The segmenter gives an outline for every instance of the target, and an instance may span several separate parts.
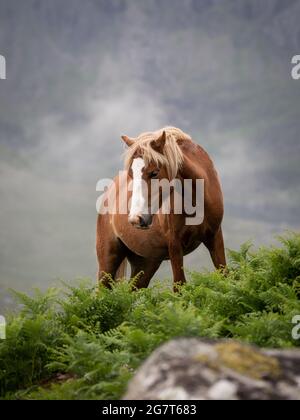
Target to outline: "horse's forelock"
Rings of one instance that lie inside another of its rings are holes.
[[[132,146],[128,148],[125,154],[125,169],[130,169],[133,159],[137,157],[142,157],[147,165],[153,162],[158,166],[162,166],[166,168],[170,179],[173,179],[177,174],[183,162],[183,154],[177,142],[180,139],[186,139],[191,140],[190,136],[186,134],[179,129],[174,127],[166,127],[155,132],[149,132],[140,134]],[[165,130],[167,139],[162,153],[159,152],[153,149],[150,142],[157,140],[162,134]]]

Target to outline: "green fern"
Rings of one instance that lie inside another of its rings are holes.
[[[124,393],[127,383],[141,363],[153,350],[166,341],[179,336],[216,338],[229,337],[267,347],[292,347],[300,345],[300,340],[294,340],[291,334],[293,317],[300,314],[300,234],[292,233],[280,239],[282,246],[265,248],[254,251],[249,243],[244,244],[239,251],[231,251],[227,275],[220,272],[188,272],[189,281],[177,295],[163,285],[157,284],[151,288],[132,292],[130,283],[119,282],[110,289],[102,288],[96,293],[93,282],[87,279],[71,285],[63,284],[63,290],[49,289],[45,294],[38,291],[32,296],[17,292],[13,292],[21,306],[19,313],[7,317],[7,340],[0,340],[0,398],[19,399],[117,399]]]

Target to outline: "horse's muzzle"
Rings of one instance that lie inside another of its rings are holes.
[[[148,214],[145,214],[141,215],[130,216],[128,221],[132,224],[131,225],[137,228],[144,229],[148,229],[150,226],[152,222],[152,215]]]

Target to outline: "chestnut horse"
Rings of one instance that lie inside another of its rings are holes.
[[[101,205],[107,204],[107,200],[115,193],[115,201],[119,200],[125,187],[126,208],[129,207],[129,214],[121,214],[117,211],[110,213],[99,212],[97,224],[97,239],[96,248],[99,265],[98,280],[109,288],[111,280],[124,276],[127,259],[131,266],[131,278],[136,277],[135,288],[142,288],[147,286],[163,260],[170,260],[173,274],[174,290],[186,281],[183,266],[183,256],[195,250],[202,243],[206,246],[210,253],[214,266],[218,269],[226,266],[223,238],[221,224],[223,216],[223,197],[218,175],[208,154],[186,134],[178,128],[172,127],[166,127],[155,132],[144,133],[136,138],[121,137],[128,147],[125,156],[125,171],[114,179],[115,188],[109,188]],[[147,206],[147,196],[151,190],[150,183],[152,179],[165,180],[204,180],[204,216],[199,224],[191,225],[186,223],[187,213],[175,214],[172,207],[172,199],[170,211],[166,215],[161,211],[152,214]],[[147,194],[142,186],[142,181],[150,187]],[[133,188],[128,188],[128,183]]]

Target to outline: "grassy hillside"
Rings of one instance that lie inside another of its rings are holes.
[[[119,398],[123,393],[127,383],[143,360],[159,345],[167,340],[177,336],[228,337],[253,343],[265,347],[285,347],[300,346],[300,341],[293,340],[291,333],[293,327],[292,318],[300,313],[300,234],[292,234],[280,239],[283,246],[276,248],[262,248],[255,252],[251,251],[249,244],[243,245],[239,252],[231,251],[229,268],[227,277],[219,272],[189,273],[189,283],[182,288],[179,295],[159,286],[131,293],[128,283],[120,283],[111,290],[102,289],[96,294],[92,281],[83,281],[75,286],[65,285],[63,292],[52,288],[45,294],[36,291],[34,298],[15,292],[16,297],[23,305],[20,313],[8,316],[7,339],[0,341],[0,390],[2,398],[91,399]]]

